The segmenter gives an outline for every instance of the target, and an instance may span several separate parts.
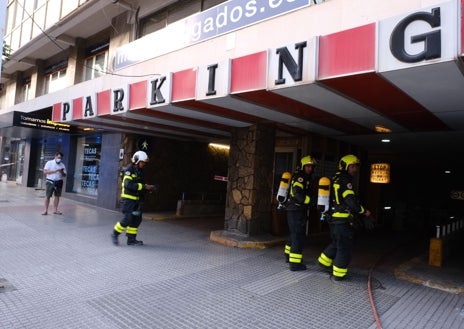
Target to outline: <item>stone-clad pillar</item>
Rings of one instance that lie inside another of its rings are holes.
[[[231,145],[229,157],[227,195],[225,214],[225,231],[236,231],[251,236],[270,232],[271,224],[272,190],[275,136],[275,130],[269,127],[257,125],[244,128],[237,128],[232,132]]]

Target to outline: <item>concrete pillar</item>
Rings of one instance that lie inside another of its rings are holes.
[[[257,125],[244,128],[237,128],[232,133],[231,145],[229,158],[227,196],[225,214],[225,230],[236,231],[251,236],[271,232],[271,219],[273,172],[274,156],[275,130],[269,127]]]

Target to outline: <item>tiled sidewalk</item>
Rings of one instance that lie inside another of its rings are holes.
[[[143,220],[139,236],[146,244],[141,247],[112,245],[109,236],[114,222],[120,218],[119,213],[102,209],[65,199],[60,200],[62,215],[40,216],[43,209],[43,192],[4,183],[0,184],[0,328],[10,329],[91,328],[105,329],[132,328],[343,328],[377,328],[368,296],[367,281],[368,269],[355,262],[351,270],[352,278],[346,282],[335,282],[310,262],[308,271],[291,273],[283,259],[281,246],[259,249],[230,247],[210,241],[210,231],[222,229],[223,219],[213,220],[191,219]],[[374,271],[372,279],[375,305],[383,328],[464,328],[464,296],[397,279],[388,271]],[[308,247],[308,256],[316,252]]]

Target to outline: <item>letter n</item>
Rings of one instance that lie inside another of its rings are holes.
[[[275,81],[275,85],[285,84],[285,78],[283,78],[283,66],[285,66],[294,81],[302,81],[303,63],[304,49],[307,45],[307,41],[295,44],[295,48],[298,52],[298,64],[294,59],[286,47],[278,48],[275,53],[279,55],[278,73],[278,77]]]

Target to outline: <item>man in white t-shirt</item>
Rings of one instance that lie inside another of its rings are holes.
[[[63,184],[63,180],[66,175],[66,169],[64,164],[62,163],[63,153],[57,152],[53,160],[49,160],[45,165],[43,171],[46,176],[46,186],[45,190],[46,194],[45,203],[45,211],[41,215],[47,215],[51,197],[54,193],[54,214],[61,215],[62,213],[58,211],[59,200],[61,195]]]

